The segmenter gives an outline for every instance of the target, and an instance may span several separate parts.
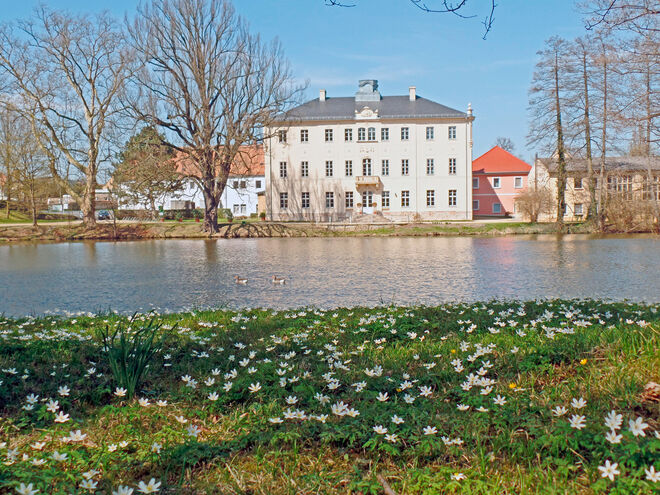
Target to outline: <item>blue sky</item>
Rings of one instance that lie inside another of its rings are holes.
[[[407,94],[408,86],[415,85],[419,95],[463,111],[471,102],[476,118],[474,132],[474,158],[487,151],[499,135],[511,138],[516,146],[516,154],[529,161],[536,150],[527,148],[525,141],[528,126],[527,93],[534,68],[536,51],[542,48],[544,40],[554,35],[573,38],[584,33],[581,17],[572,0],[508,0],[498,2],[494,25],[486,40],[482,39],[483,27],[480,23],[486,12],[478,7],[490,3],[485,0],[470,0],[478,17],[474,19],[460,19],[453,15],[423,13],[406,0],[353,0],[357,5],[351,8],[327,7],[322,0],[234,0],[236,8],[265,39],[279,38],[292,65],[294,75],[301,80],[309,80],[308,99],[318,97],[318,89],[325,88],[330,96],[348,96],[356,92],[358,79],[378,79],[382,95]],[[45,2],[50,7],[81,11],[108,9],[118,15],[133,13],[137,0],[50,0]],[[4,1],[0,19],[6,21],[29,15],[38,0]],[[431,4],[440,0],[427,0]]]

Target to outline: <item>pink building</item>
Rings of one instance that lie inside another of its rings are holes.
[[[515,216],[515,197],[527,187],[528,175],[532,167],[523,161],[496,145],[495,147],[473,161],[472,166],[473,216]]]

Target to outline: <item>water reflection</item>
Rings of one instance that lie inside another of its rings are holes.
[[[110,308],[127,312],[155,307],[170,310],[221,305],[284,307],[314,305],[323,307],[405,303],[432,303],[500,298],[587,297],[660,301],[659,255],[660,240],[650,236],[627,237],[553,236],[484,238],[385,238],[178,240],[111,243],[74,243],[0,246],[0,312],[15,315],[59,310],[94,311]],[[286,286],[274,286],[269,282],[272,274],[287,278]],[[234,274],[249,278],[248,286],[235,285]]]

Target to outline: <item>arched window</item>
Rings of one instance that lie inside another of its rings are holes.
[[[366,176],[371,176],[372,174],[372,161],[370,158],[367,158],[363,159],[363,175]]]

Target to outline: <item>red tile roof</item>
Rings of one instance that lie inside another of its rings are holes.
[[[472,162],[472,174],[507,173],[521,173],[528,174],[532,167],[525,162],[498,146],[496,146],[479,157]]]
[[[265,162],[264,149],[262,145],[242,145],[231,167],[229,177],[242,177],[265,176]],[[193,177],[200,176],[199,170],[191,164],[189,156],[179,151],[175,158],[178,172],[184,175]]]

